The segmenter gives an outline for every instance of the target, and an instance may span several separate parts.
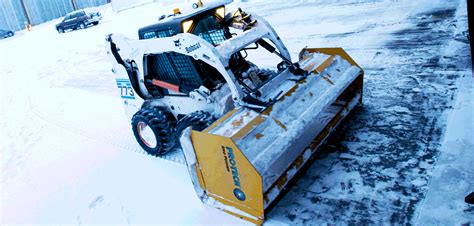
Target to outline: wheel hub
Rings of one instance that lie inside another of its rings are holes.
[[[138,134],[141,140],[144,144],[150,148],[154,148],[156,147],[158,142],[157,141],[156,137],[153,131],[147,124],[143,122],[139,122],[137,125],[137,128]]]

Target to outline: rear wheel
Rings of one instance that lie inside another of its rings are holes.
[[[80,29],[84,29],[85,28],[85,24],[84,23],[80,23],[78,27]]]
[[[60,27],[56,30],[58,30],[58,33],[64,33],[64,29],[61,27]]]
[[[148,153],[151,155],[158,156],[165,154],[172,150],[176,144],[176,138],[174,128],[174,121],[170,115],[160,108],[150,106],[143,108],[132,117],[132,129],[135,137],[140,146]]]
[[[97,21],[92,23],[94,25],[98,25],[100,23]]]
[[[8,37],[12,37],[14,34],[14,33],[10,31],[9,33],[8,31]]]

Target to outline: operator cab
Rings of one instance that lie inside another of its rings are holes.
[[[144,66],[145,84],[148,90],[153,97],[158,97],[168,95],[185,95],[201,86],[204,86],[211,91],[219,87],[220,84],[224,83],[224,79],[216,69],[200,60],[196,60],[189,56],[174,52],[168,52],[157,54],[151,54],[144,56]],[[193,13],[185,15],[176,10],[175,14],[161,17],[158,23],[139,29],[139,39],[148,39],[170,37],[180,33],[190,33],[198,36],[215,46],[232,37],[228,27],[225,22],[225,9],[224,4],[215,3],[195,9]],[[234,72],[247,70],[249,66],[239,52],[232,57],[229,63],[230,68]]]

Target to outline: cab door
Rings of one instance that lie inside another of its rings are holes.
[[[65,16],[62,22],[62,25],[65,30],[70,28],[71,20],[71,14],[69,14]]]
[[[73,29],[76,28],[77,24],[76,26],[77,20],[77,13],[73,13],[75,14],[71,14],[69,20],[67,21],[67,25],[69,29]]]

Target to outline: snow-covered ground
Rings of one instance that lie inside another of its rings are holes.
[[[474,207],[463,203],[464,196],[474,190],[473,123],[473,81],[467,37],[466,1],[460,0],[379,1],[297,1],[255,1],[236,3],[246,10],[260,14],[271,22],[295,58],[302,47],[343,46],[365,70],[364,103],[324,148],[322,153],[267,215],[269,224],[371,223],[420,224],[453,224],[474,223]],[[32,32],[18,32],[14,38],[0,39],[0,224],[133,224],[243,224],[247,223],[227,214],[202,204],[195,194],[185,166],[174,162],[144,155],[135,141],[122,107],[104,48],[104,34],[118,32],[137,38],[137,28],[154,22],[160,15],[171,11],[171,5],[148,4],[114,14],[110,6],[103,7],[104,19],[98,26],[59,35],[53,28],[57,20],[34,27]]]

